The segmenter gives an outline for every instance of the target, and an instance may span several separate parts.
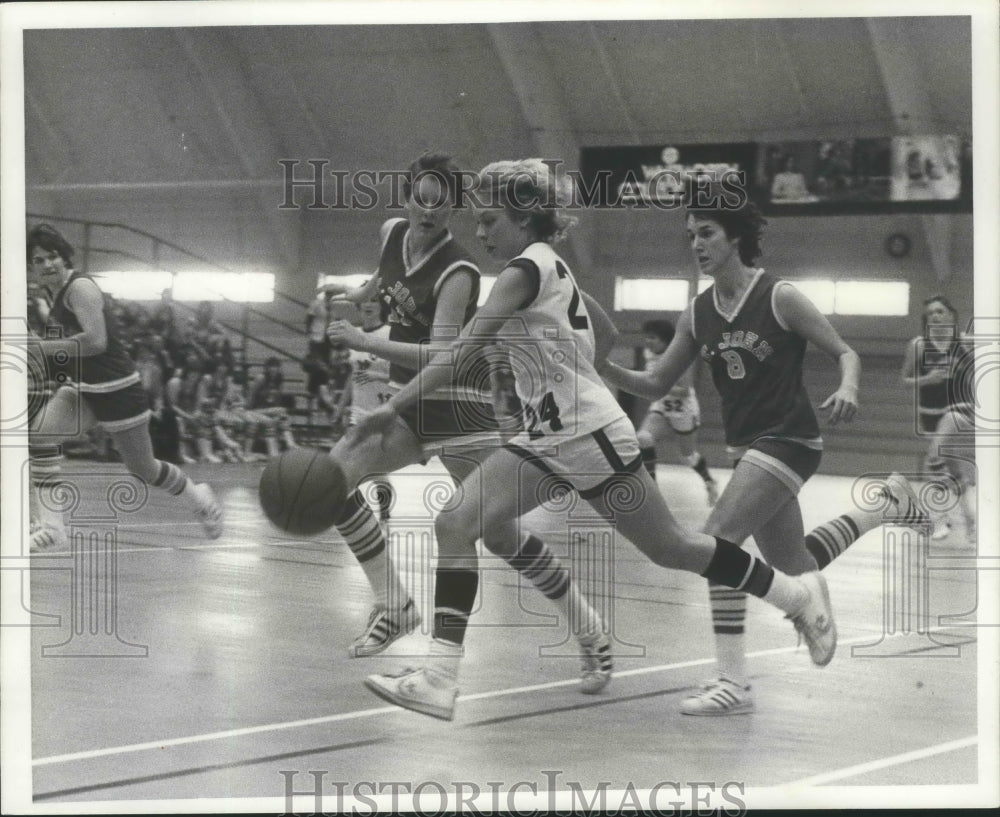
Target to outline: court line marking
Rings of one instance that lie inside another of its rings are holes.
[[[32,766],[42,766],[176,746],[240,737],[268,732],[353,720],[403,711],[399,707],[391,705],[319,717],[222,731],[71,753],[32,759]],[[532,685],[475,693],[458,697],[458,702],[488,699],[578,685],[579,679],[573,678]],[[716,663],[713,657],[615,672],[615,677],[628,677],[670,671]],[[793,653],[801,648],[797,645],[749,652],[746,657],[752,658]],[[873,632],[861,636],[839,641],[838,645],[871,643]],[[954,627],[933,627],[927,632],[940,632],[955,629]]]
[[[977,745],[979,741],[978,735],[971,736],[916,750],[807,777],[778,786],[777,788],[796,786],[816,786],[918,760]]]

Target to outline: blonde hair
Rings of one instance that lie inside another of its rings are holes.
[[[479,172],[478,189],[487,206],[502,206],[506,211],[527,214],[529,226],[540,240],[553,244],[564,239],[569,229],[578,223],[578,219],[567,212],[574,200],[573,180],[557,171],[556,163],[536,158],[529,159],[496,161],[487,165]]]

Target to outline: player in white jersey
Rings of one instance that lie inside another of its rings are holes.
[[[486,302],[467,325],[458,340],[432,361],[388,403],[362,420],[357,429],[361,436],[378,434],[396,424],[399,412],[459,373],[485,345],[507,338],[520,400],[524,406],[525,429],[507,445],[495,451],[461,482],[461,502],[448,507],[435,521],[439,552],[436,578],[434,636],[424,666],[394,675],[370,675],[365,684],[376,694],[400,706],[444,719],[453,718],[462,645],[478,589],[476,541],[480,536],[491,551],[501,553],[525,546],[500,539],[508,534],[507,522],[539,506],[554,486],[572,489],[654,562],[662,566],[688,570],[757,595],[783,610],[807,640],[813,662],[824,666],[832,657],[837,638],[825,584],[817,572],[797,579],[780,573],[728,541],[680,529],[648,474],[643,470],[634,428],[595,370],[594,320],[598,321],[601,360],[614,331],[600,307],[582,295],[567,265],[551,247],[574,222],[557,203],[568,194],[549,166],[539,160],[490,164],[480,174],[477,235],[491,256],[508,259]],[[594,623],[584,620],[578,623],[583,633]]]
[[[647,413],[637,433],[641,448],[644,465],[654,479],[659,447],[663,442],[669,429],[673,432],[683,459],[702,479],[705,485],[710,506],[714,506],[719,494],[717,484],[709,472],[705,458],[697,449],[697,431],[700,426],[700,409],[689,368],[665,396],[650,403]],[[642,324],[643,335],[645,371],[649,371],[653,365],[666,351],[675,333],[674,323],[666,319],[653,319]]]

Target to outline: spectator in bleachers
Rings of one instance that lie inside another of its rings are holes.
[[[249,408],[254,413],[274,420],[274,433],[288,449],[296,448],[297,444],[292,433],[286,403],[286,396],[283,391],[283,377],[280,360],[276,357],[270,357],[265,362],[263,371],[250,388]]]
[[[802,203],[817,201],[817,197],[809,192],[804,174],[798,169],[795,157],[789,154],[785,159],[781,171],[774,176],[771,188],[771,200],[775,202]]]
[[[176,366],[175,361],[167,346],[163,335],[154,333],[150,335],[148,342],[151,354],[156,358],[162,375],[164,387],[172,376]]]
[[[204,413],[210,427],[212,440],[218,445],[223,459],[232,462],[248,461],[252,459],[252,444],[259,430],[259,420],[247,414],[242,391],[234,381],[230,368],[223,359],[217,359],[209,363],[209,371],[202,378],[198,388],[198,403]]]
[[[152,334],[148,340],[136,340],[132,346],[132,355],[141,379],[141,383],[149,398],[150,408],[152,412],[150,422],[150,434],[155,456],[159,459],[176,464],[182,464],[180,452],[180,434],[176,412],[168,404],[166,398],[166,387],[170,374],[165,370],[162,358],[155,352],[152,339],[160,337]]]
[[[150,327],[152,331],[162,336],[168,345],[172,342],[177,331],[178,321],[172,295],[172,289],[163,289],[161,296],[161,301],[153,311],[150,321]]]
[[[184,356],[168,382],[165,394],[165,403],[177,416],[180,445],[180,457],[182,462],[189,463],[197,461],[208,463],[218,463],[223,461],[213,453],[211,428],[207,418],[199,405],[199,386],[204,375],[205,361],[194,347],[188,347]],[[191,444],[194,444],[195,456],[188,452]]]
[[[329,320],[328,304],[333,294],[320,291],[306,313],[305,323],[307,338],[307,352],[302,364],[302,368],[306,375],[306,389],[309,401],[309,424],[313,423],[314,412],[319,409],[329,414],[334,411],[335,405],[330,399],[328,386],[330,379],[330,365],[329,360],[331,348],[330,343],[326,336],[326,330]]]
[[[232,371],[235,361],[230,340],[223,326],[214,318],[214,308],[211,301],[202,301],[197,308],[195,316],[191,322],[191,328],[194,341],[207,352],[210,360],[221,360],[225,362],[228,368]]]

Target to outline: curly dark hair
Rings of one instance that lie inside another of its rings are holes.
[[[667,319],[653,319],[643,323],[642,328],[642,332],[647,335],[655,336],[665,343],[669,345],[675,334],[675,326],[673,322]]]
[[[26,250],[27,261],[30,265],[33,251],[37,248],[56,252],[63,260],[67,266],[71,266],[75,248],[51,225],[46,223],[40,223],[31,228],[27,233]]]
[[[736,183],[736,173],[733,178],[725,177],[720,181],[714,181],[709,184],[689,184],[686,193],[686,206],[687,214],[697,219],[712,220],[722,227],[728,239],[739,238],[738,250],[741,263],[751,267],[762,254],[763,227],[768,223],[742,185]]]

